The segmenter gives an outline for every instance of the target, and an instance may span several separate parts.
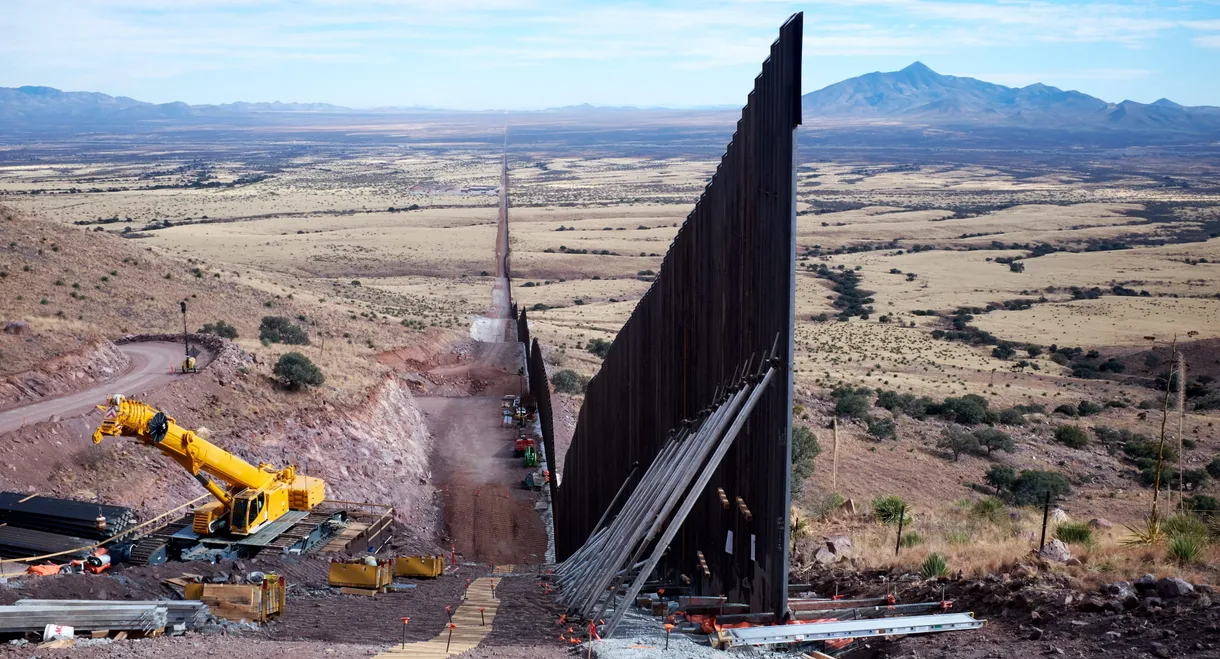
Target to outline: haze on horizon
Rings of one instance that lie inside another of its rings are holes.
[[[424,106],[460,109],[533,109],[581,104],[684,107],[738,104],[783,19],[797,10],[807,12],[803,89],[807,92],[870,71],[893,71],[919,60],[939,72],[1020,87],[1037,82],[1087,93],[1112,102],[1128,99],[1146,103],[1164,97],[1186,105],[1220,105],[1220,5],[1183,0],[1082,1],[820,0],[798,3],[751,0],[632,2],[543,2],[539,0],[457,0],[440,5],[423,0],[173,0],[14,0],[0,17],[0,86],[45,85],[73,91],[98,91],[152,102],[225,103],[236,101],[326,102],[351,107]]]

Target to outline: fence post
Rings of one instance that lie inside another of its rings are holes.
[[[1046,531],[1048,523],[1049,513],[1049,505],[1051,497],[1051,492],[1048,490],[1045,495],[1044,504],[1044,510],[1039,551],[1041,552],[1045,545],[1046,535]]]
[[[902,534],[905,518],[905,505],[901,507],[900,512],[898,530],[895,551],[895,555],[897,558],[901,546]]]

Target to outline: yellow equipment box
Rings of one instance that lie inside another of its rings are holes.
[[[400,556],[396,558],[394,566],[394,577],[435,578],[441,576],[445,569],[445,563],[443,555],[433,556]]]
[[[337,587],[345,587],[380,591],[393,581],[393,566],[389,560],[379,561],[372,565],[368,565],[362,559],[355,562],[331,562],[329,569],[329,585]]]
[[[189,583],[185,585],[185,600],[199,600],[207,604],[212,614],[233,621],[245,620],[260,623],[265,622],[274,615],[281,615],[284,609],[286,589],[283,578],[269,573],[260,584],[251,585],[247,584],[238,585]]]

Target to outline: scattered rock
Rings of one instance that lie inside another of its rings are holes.
[[[1035,627],[1031,629],[1028,639],[1036,641],[1042,639],[1044,632],[1042,629]]]
[[[1189,595],[1194,589],[1190,583],[1180,578],[1174,577],[1168,577],[1160,580],[1156,583],[1156,589],[1158,594],[1163,598],[1169,599]]]
[[[834,563],[836,559],[835,555],[825,547],[819,547],[815,552],[813,557],[815,562],[819,564],[828,565]]]
[[[1167,647],[1163,643],[1155,642],[1151,644],[1152,654],[1158,658],[1167,659],[1171,656]]]
[[[16,335],[28,333],[30,330],[29,324],[25,321],[11,321],[4,326],[4,333]]]
[[[1106,530],[1114,528],[1112,523],[1103,518],[1094,518],[1087,523],[1091,528],[1099,530]]]
[[[838,557],[844,557],[851,555],[852,545],[851,540],[845,536],[835,536],[826,538],[825,543],[828,550]]]
[[[1155,590],[1157,586],[1157,580],[1155,576],[1151,574],[1145,574],[1138,578],[1134,583],[1136,590],[1142,593],[1151,590]]]
[[[1054,539],[1047,543],[1037,555],[1044,560],[1063,563],[1072,558],[1068,546],[1060,540]]]
[[[1051,522],[1057,523],[1061,523],[1069,521],[1069,516],[1064,509],[1056,507],[1049,512],[1049,518]]]
[[[1072,567],[1078,567],[1083,565],[1083,563],[1080,559],[1076,558],[1071,558],[1065,561],[1065,565]]]

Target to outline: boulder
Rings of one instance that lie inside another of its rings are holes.
[[[1038,555],[1044,560],[1063,563],[1072,558],[1070,551],[1067,545],[1058,539],[1053,539],[1042,548]]]
[[[1088,525],[1095,530],[1107,530],[1113,528],[1113,523],[1103,518],[1094,518],[1088,522]]]
[[[825,543],[828,550],[833,553],[836,557],[845,557],[851,555],[852,545],[851,540],[845,536],[833,536],[825,539]]]
[[[1174,577],[1167,577],[1159,580],[1156,584],[1156,588],[1158,595],[1163,598],[1168,599],[1183,597],[1190,594],[1194,589],[1190,583],[1180,578]]]
[[[1049,520],[1053,523],[1061,523],[1069,521],[1069,515],[1061,508],[1057,507],[1050,510],[1049,515]]]
[[[1157,586],[1157,580],[1155,576],[1151,574],[1145,574],[1135,580],[1134,585],[1135,589],[1141,593],[1152,590],[1155,590]]]
[[[835,555],[825,547],[819,547],[815,552],[813,557],[815,562],[819,564],[826,565],[832,564],[837,560]]]
[[[9,321],[4,328],[4,333],[17,335],[22,334],[29,333],[30,329],[29,324],[25,321]]]

